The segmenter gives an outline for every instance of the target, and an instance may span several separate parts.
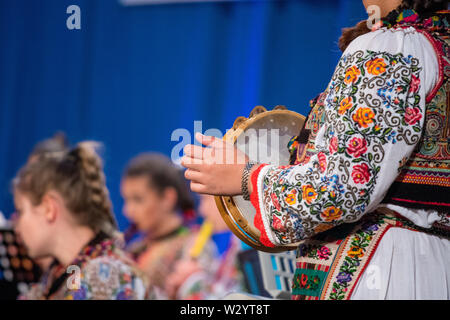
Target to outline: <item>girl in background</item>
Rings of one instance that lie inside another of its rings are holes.
[[[133,158],[126,167],[121,184],[121,193],[124,199],[124,213],[142,235],[139,239],[130,243],[128,250],[132,254],[141,270],[147,274],[150,282],[154,287],[158,298],[163,299],[170,298],[165,290],[167,277],[173,272],[175,264],[182,256],[183,248],[191,235],[189,229],[184,225],[183,213],[191,213],[194,207],[194,203],[181,171],[172,164],[169,158],[161,154],[153,153],[146,153]]]
[[[101,160],[95,152],[95,144],[86,142],[78,144],[73,150],[46,153],[23,167],[19,172],[13,182],[14,200],[17,212],[17,218],[15,222],[15,231],[19,234],[32,258],[53,257],[55,261],[39,283],[33,285],[30,291],[20,298],[28,299],[142,299],[149,296],[145,277],[138,271],[133,262],[120,248],[121,242],[117,236],[116,225],[102,168]]]
[[[222,298],[231,292],[242,292],[244,288],[242,280],[242,276],[238,267],[237,255],[241,247],[240,241],[232,233],[220,215],[213,196],[205,195],[200,195],[200,199],[199,214],[205,218],[204,223],[200,231],[196,234],[195,241],[192,241],[186,248],[185,258],[179,261],[175,267],[175,271],[169,278],[167,282],[167,291],[176,299],[202,300],[209,299],[218,299]]]

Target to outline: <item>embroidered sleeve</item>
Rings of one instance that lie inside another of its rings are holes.
[[[82,269],[79,275],[79,283],[73,283],[74,288],[67,288],[65,298],[71,300],[138,300],[151,298],[144,282],[136,273],[134,269],[120,260],[107,257],[101,257],[90,260]]]
[[[402,52],[394,53],[390,50],[359,50],[345,51],[327,88],[323,104],[323,119],[314,141],[314,152],[306,163],[299,165],[283,167],[262,164],[252,175],[253,192],[251,201],[257,210],[255,224],[261,231],[261,242],[267,246],[284,245],[294,243],[343,223],[354,222],[366,213],[372,211],[380,202],[397,175],[399,167],[409,157],[420,138],[424,121],[426,89],[421,80],[423,67],[420,53],[416,56]]]

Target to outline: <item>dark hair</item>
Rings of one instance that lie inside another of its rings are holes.
[[[87,226],[97,232],[102,231],[113,236],[117,229],[117,225],[114,216],[108,190],[106,186],[102,162],[95,150],[100,144],[93,142],[81,142],[73,149],[62,152],[48,152],[41,155],[38,159],[27,164],[21,168],[13,182],[13,190],[22,192],[28,196],[34,205],[40,204],[44,195],[51,190],[58,192],[64,200],[66,206],[80,224]]]
[[[184,212],[194,209],[194,201],[184,178],[182,170],[177,168],[165,155],[157,153],[143,153],[130,160],[124,172],[124,177],[147,177],[149,182],[149,186],[155,188],[160,193],[164,192],[167,188],[171,187],[175,189],[178,196],[176,208]]]
[[[448,5],[448,0],[403,0],[401,4],[394,10],[390,12],[387,16],[381,19],[393,25],[394,25],[399,14],[404,10],[408,9],[412,9],[416,11],[421,17],[425,17],[430,16],[437,11],[447,9]],[[348,28],[344,28],[338,44],[341,51],[345,51],[345,50],[352,41],[358,37],[371,31],[367,26],[366,20],[359,22],[356,26]]]

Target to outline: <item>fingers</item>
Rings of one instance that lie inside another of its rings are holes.
[[[196,140],[202,144],[206,146],[210,146],[211,145],[216,141],[223,142],[223,140],[217,138],[212,136],[206,136],[198,132],[195,135]]]
[[[189,180],[194,181],[197,183],[201,183],[202,181],[202,174],[201,172],[190,169],[189,169],[185,171],[185,178]]]
[[[186,145],[183,149],[184,155],[190,158],[197,159],[203,159],[204,148],[203,147],[190,144],[188,145]]]
[[[203,194],[208,194],[207,190],[205,185],[192,181],[191,181],[190,185],[192,192],[200,193]]]
[[[183,167],[197,171],[201,171],[205,164],[203,160],[199,159],[192,158],[187,156],[183,156],[181,159],[181,164]]]

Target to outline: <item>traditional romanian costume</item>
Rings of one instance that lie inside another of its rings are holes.
[[[371,32],[354,39],[344,52],[325,91],[311,102],[311,111],[299,136],[290,141],[291,165],[283,167],[262,164],[256,169],[251,177],[253,189],[251,200],[257,211],[255,224],[261,232],[261,242],[270,247],[298,243],[296,270],[292,287],[292,299],[450,299],[450,243],[449,239],[450,185],[450,66],[449,11],[441,11],[430,17],[421,17],[411,9],[400,14],[393,25],[383,21]]]
[[[127,248],[136,262],[140,270],[143,270],[150,282],[150,285],[154,290],[155,295],[157,299],[169,299],[166,290],[166,281],[169,275],[174,272],[176,263],[180,260],[184,258],[184,252],[186,247],[186,243],[193,237],[186,226],[180,226],[180,227],[160,237],[151,239],[144,237],[130,243]]]
[[[51,266],[47,272],[43,275],[39,283],[33,285],[28,292],[18,299],[24,300],[138,300],[155,298],[144,274],[138,270],[132,259],[121,248],[121,241],[108,237],[105,233],[100,233],[88,243],[68,266],[63,266],[56,261]]]

